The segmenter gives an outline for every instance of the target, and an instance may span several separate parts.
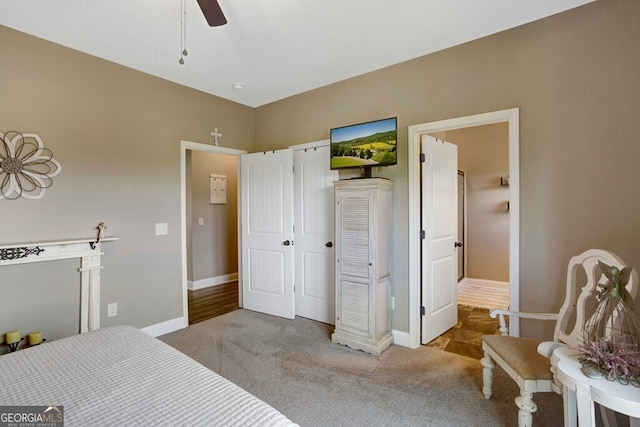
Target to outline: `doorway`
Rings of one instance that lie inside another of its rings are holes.
[[[416,348],[421,344],[420,329],[421,262],[420,249],[421,245],[420,232],[420,217],[421,213],[420,202],[421,189],[420,184],[420,146],[422,135],[427,134],[503,122],[508,123],[509,144],[509,177],[510,185],[508,189],[509,217],[509,273],[510,307],[515,310],[519,310],[519,123],[519,110],[515,108],[505,110],[409,126],[408,133],[409,238],[409,308],[409,330],[407,347]],[[512,334],[517,336],[519,332],[519,325],[517,321],[513,321],[510,328]]]
[[[423,327],[423,343],[446,351],[479,359],[483,356],[481,335],[496,333],[499,322],[489,316],[489,308],[508,308],[509,278],[509,222],[507,177],[509,172],[508,157],[508,122],[497,123],[439,132],[430,136],[440,138],[456,146],[458,154],[457,160],[458,208],[457,216],[458,240],[457,304],[457,318],[454,325],[445,331],[437,330],[438,336],[430,341],[425,338],[425,328]],[[430,299],[423,302],[428,315]],[[432,323],[427,321],[427,332]],[[465,192],[465,180],[468,188]]]
[[[440,132],[432,136],[444,139],[458,147],[458,241],[461,245],[458,251],[458,304],[483,308],[509,308],[509,188],[508,181],[509,171],[508,122],[490,124]],[[469,190],[465,192],[465,183]]]
[[[246,151],[186,141],[181,141],[181,227],[183,316],[181,321],[185,327],[189,324],[189,293],[206,289],[231,282],[238,288],[237,268],[239,235],[237,231],[233,231],[219,242],[203,230],[221,226],[215,222],[228,222],[230,218],[220,213],[227,207],[231,207],[232,221],[239,224],[237,209],[237,184],[239,180],[238,167],[228,170],[223,169],[225,157],[238,163],[241,155],[246,153]],[[193,203],[191,189],[193,185],[191,169],[193,157],[202,156],[204,161],[206,156],[219,156],[218,163],[214,163],[203,178],[205,182],[198,185],[197,198],[201,211],[191,213]],[[222,198],[214,195],[227,188],[227,180],[221,187],[219,183],[223,178],[234,183],[228,186],[230,194]],[[242,293],[236,288],[237,302],[241,307]],[[236,268],[229,267],[235,260]]]

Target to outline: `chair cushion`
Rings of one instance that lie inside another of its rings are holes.
[[[549,359],[539,354],[537,350],[538,345],[542,342],[541,340],[498,335],[483,335],[482,339],[484,343],[488,347],[507,363],[519,376],[525,380],[552,380],[551,364]]]

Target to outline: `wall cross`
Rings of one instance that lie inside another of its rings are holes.
[[[219,132],[218,128],[215,128],[210,134],[214,139],[214,145],[217,146],[218,146],[219,143],[217,139],[222,137],[222,133]]]

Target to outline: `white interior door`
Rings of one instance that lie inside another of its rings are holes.
[[[293,242],[293,150],[286,149],[261,153],[248,154],[241,156],[242,220],[242,271],[241,278],[243,294],[243,308],[290,319],[295,317],[295,306],[293,284],[294,259]]]
[[[423,134],[421,144],[425,160],[422,164],[422,228],[424,235],[422,242],[422,304],[424,311],[422,318],[422,343],[426,344],[453,326],[457,323],[457,233],[458,199],[457,146]]]
[[[463,245],[458,247],[457,255],[458,261],[458,285],[464,279],[466,272],[466,264],[465,266],[466,258],[465,254],[466,248],[466,237],[465,233],[466,225],[466,197],[465,192],[466,180],[465,173],[459,170],[458,173],[458,230],[457,241]]]
[[[334,230],[333,181],[340,179],[337,172],[329,169],[329,144],[322,146],[317,146],[301,149],[294,148],[294,189],[295,259],[295,314],[307,318],[330,324],[335,324]]]

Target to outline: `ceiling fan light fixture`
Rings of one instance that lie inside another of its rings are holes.
[[[225,25],[227,21],[219,5],[217,0],[197,0],[200,7],[207,22],[210,27]]]

